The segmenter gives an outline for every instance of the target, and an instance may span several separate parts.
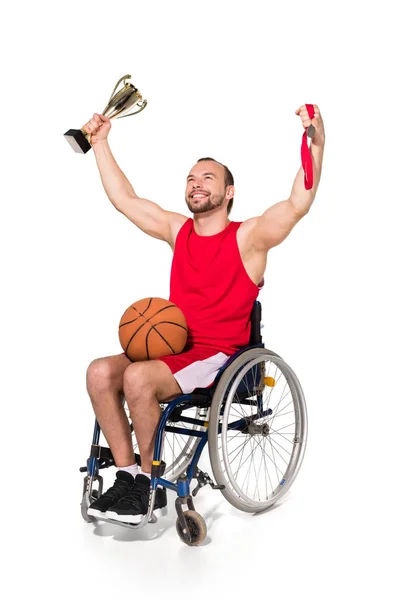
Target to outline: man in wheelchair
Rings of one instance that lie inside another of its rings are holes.
[[[104,188],[113,205],[146,234],[168,243],[173,252],[169,299],[183,311],[188,325],[188,341],[182,353],[153,360],[132,363],[124,353],[94,360],[87,369],[87,388],[98,423],[110,447],[117,470],[115,483],[107,491],[89,505],[87,515],[133,524],[142,520],[148,509],[155,437],[161,414],[160,403],[169,403],[181,395],[212,386],[218,372],[230,357],[249,344],[252,308],[263,285],[268,250],[282,242],[301,218],[307,214],[315,197],[321,174],[325,137],[323,123],[318,107],[314,105],[315,115],[312,121],[316,131],[311,143],[315,181],[311,190],[304,190],[302,167],[297,174],[289,198],[270,207],[261,216],[238,222],[228,220],[234,198],[234,179],[228,168],[212,158],[201,158],[191,169],[187,178],[185,200],[193,218],[163,209],[153,202],[138,196],[113,157],[107,140],[111,125],[110,119],[96,113],[82,129],[91,134],[91,141]],[[152,514],[161,513],[167,502],[166,487],[157,487]],[[141,466],[136,463],[130,424],[120,396],[125,397],[140,453]],[[306,109],[303,105],[297,112],[305,128],[311,124]]]

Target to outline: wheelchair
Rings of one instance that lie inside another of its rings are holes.
[[[177,493],[175,504],[177,514],[176,529],[181,540],[189,546],[200,545],[208,535],[204,518],[195,509],[193,499],[204,485],[208,485],[221,492],[229,503],[241,511],[256,513],[264,511],[282,499],[296,478],[303,459],[307,440],[307,410],[302,388],[294,372],[279,355],[265,348],[261,334],[261,303],[255,300],[251,314],[251,332],[249,345],[240,349],[228,359],[220,369],[213,384],[208,388],[197,388],[189,394],[184,394],[167,403],[161,404],[162,412],[156,435],[151,475],[150,496],[147,515],[137,524],[124,523],[110,519],[101,519],[133,530],[158,521],[153,513],[156,486],[161,485]],[[100,428],[96,419],[90,454],[85,466],[79,470],[87,473],[84,479],[81,513],[86,523],[99,520],[87,514],[88,506],[102,494],[103,479],[98,472],[115,464],[110,448],[99,445]],[[215,481],[197,466],[207,441],[212,472]],[[136,461],[140,464],[134,432],[131,424]],[[196,479],[197,485],[191,493],[189,485]],[[121,397],[128,415],[125,398]]]

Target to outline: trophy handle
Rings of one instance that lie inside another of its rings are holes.
[[[131,78],[131,75],[128,74],[120,78],[115,86],[108,102],[110,102],[114,95],[115,91],[121,82],[122,81],[126,79]],[[124,83],[125,85],[125,80]]]
[[[119,118],[123,118],[137,114],[143,110],[146,106],[147,104],[147,100],[143,100],[140,104],[139,102],[135,105],[139,106],[139,110],[133,112],[122,116],[121,117],[117,117],[119,120]]]

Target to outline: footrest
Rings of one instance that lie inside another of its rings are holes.
[[[129,523],[120,521],[115,519],[104,518],[96,517],[96,519],[100,521],[109,523],[131,529],[138,529],[144,526],[140,522],[136,524]],[[154,524],[158,522],[157,516],[153,515],[152,515],[148,522]]]

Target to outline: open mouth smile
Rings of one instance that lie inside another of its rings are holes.
[[[191,198],[194,199],[200,199],[204,198],[208,196],[208,194],[199,192],[194,192],[196,193],[191,194]]]

